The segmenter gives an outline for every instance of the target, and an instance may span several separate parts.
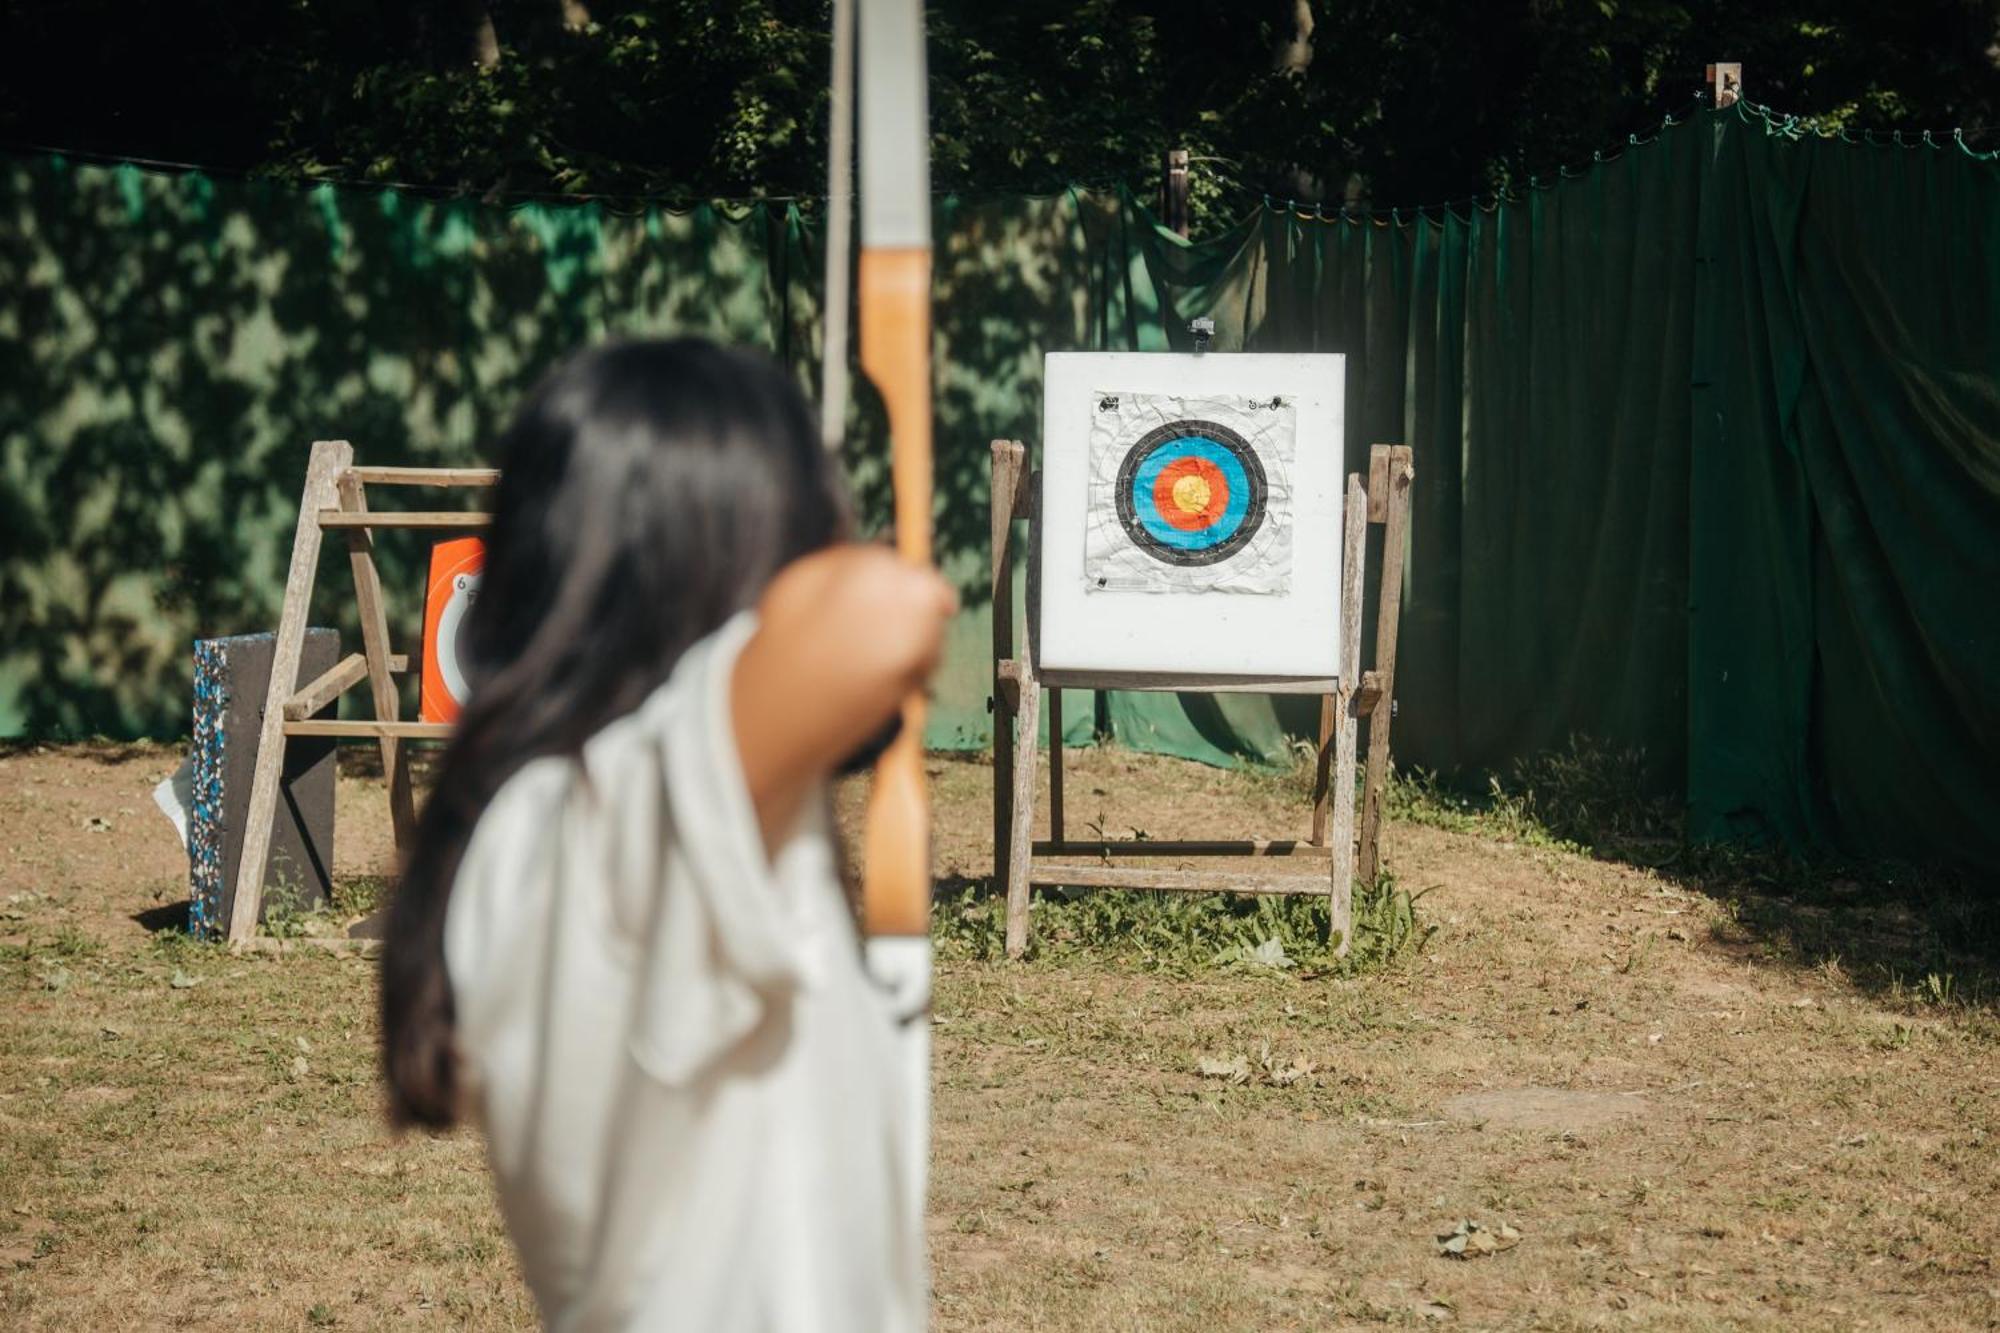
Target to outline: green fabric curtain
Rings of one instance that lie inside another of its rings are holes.
[[[1799,139],[1747,116],[1718,118],[1701,128],[1705,175],[1691,494],[1693,524],[1688,787],[1694,830],[1706,836],[1746,835],[1898,855],[1940,853],[2000,869],[2000,167],[1957,151]]]
[[[1316,349],[1348,353],[1348,467],[1363,470],[1370,442],[1410,442],[1418,469],[1398,663],[1397,755],[1403,761],[1472,776],[1583,735],[1648,753],[1658,781],[1677,782],[1684,766],[1687,569],[1688,360],[1698,179],[1695,138],[1678,133],[1518,204],[1402,225],[1334,225],[1274,212],[1262,218],[1251,266],[1263,272],[1262,292],[1245,317],[1250,349]]]
[[[1800,137],[1743,107],[1699,114],[1522,200],[1446,215],[1337,220],[1266,208],[1217,238],[1189,246],[1116,193],[938,203],[939,546],[969,605],[954,631],[930,740],[948,748],[987,745],[986,479],[991,438],[1037,439],[1045,351],[1183,347],[1189,317],[1214,316],[1218,349],[1347,353],[1347,460],[1358,469],[1375,441],[1412,444],[1418,473],[1401,634],[1397,758],[1472,780],[1579,736],[1646,753],[1654,782],[1688,797],[1695,833],[2000,863],[2000,265],[2000,167],[1952,148],[1895,148]],[[494,207],[367,190],[308,190],[21,157],[0,165],[0,734],[184,733],[189,639],[273,624],[308,442],[342,435],[370,462],[470,463],[533,378],[566,350],[611,332],[695,332],[769,348],[812,384],[818,352],[818,231],[785,205],[615,212],[594,205]],[[1220,763],[1275,760],[1317,724],[1312,700],[1071,692],[1065,730]],[[865,447],[851,468],[865,515],[886,512],[882,451]],[[423,549],[390,536],[383,543],[392,588],[415,589]],[[345,570],[328,561],[318,618],[341,624]],[[399,638],[413,636],[420,608],[407,593],[393,606]],[[880,411],[859,402],[856,437],[880,442]]]

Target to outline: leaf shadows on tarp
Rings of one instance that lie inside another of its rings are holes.
[[[1687,804],[1690,836],[2000,865],[2000,325],[2000,166],[1954,150],[1811,140],[1743,105],[1695,115],[1575,176],[1488,208],[1341,219],[1267,207],[1216,238],[1189,245],[1119,192],[938,201],[936,228],[937,547],[968,608],[951,632],[928,741],[957,749],[989,743],[988,442],[1021,438],[1037,465],[1046,352],[1183,348],[1189,317],[1216,319],[1215,350],[1343,352],[1347,357],[1345,465],[1361,471],[1372,443],[1408,443],[1416,469],[1396,690],[1396,757],[1462,782],[1558,748],[1573,734],[1647,754],[1651,788]],[[0,160],[0,735],[183,734],[191,639],[275,624],[306,453],[313,438],[347,437],[369,463],[473,464],[534,378],[566,352],[609,334],[696,333],[767,348],[813,385],[820,326],[818,217],[789,202],[618,212],[598,204],[501,206],[364,189],[309,189],[24,157]],[[1280,765],[1318,723],[1312,700],[1121,693],[1066,702],[1067,729],[1208,762]],[[865,530],[884,527],[889,495],[883,420],[863,386],[846,456]],[[388,533],[379,541],[396,640],[414,641],[423,539]],[[314,617],[354,635],[345,570],[326,565]]]

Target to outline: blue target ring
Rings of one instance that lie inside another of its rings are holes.
[[[1241,550],[1260,529],[1268,499],[1267,478],[1259,458],[1239,434],[1212,421],[1180,420],[1155,428],[1132,447],[1121,462],[1115,492],[1121,526],[1137,547],[1164,563],[1183,567],[1216,564]]]

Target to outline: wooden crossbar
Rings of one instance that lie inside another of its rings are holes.
[[[377,719],[307,719],[287,722],[282,730],[286,736],[304,736],[341,738],[398,739],[443,741],[449,739],[454,729],[452,724],[415,721],[388,721]]]
[[[1337,687],[1337,679],[1272,676],[1257,677],[1128,672],[1103,672],[1068,670],[1041,670],[1036,673],[1038,683],[1045,689],[1074,688],[1178,692],[1325,695]]]
[[[1278,875],[1225,868],[1192,870],[1111,867],[1100,865],[1071,865],[1046,861],[1035,864],[1029,877],[1031,885],[1045,887],[1121,888],[1196,893],[1221,893],[1266,895],[1323,896],[1328,892],[1325,875]]]
[[[1414,471],[1406,446],[1373,446],[1365,486],[1360,473],[1348,476],[1343,507],[1340,674],[1330,679],[1258,678],[1042,670],[1040,666],[1039,478],[1026,467],[1026,448],[1020,441],[993,441],[990,500],[994,742],[994,879],[1006,889],[1006,951],[1018,959],[1028,948],[1030,890],[1038,886],[1103,887],[1269,895],[1326,894],[1341,954],[1351,942],[1353,885],[1357,871],[1370,882],[1377,872],[1382,795],[1387,780],[1400,590]],[[1063,832],[1062,688],[1316,694],[1322,697],[1318,761],[1309,840],[1256,839],[1170,840],[1071,840]],[[1367,529],[1371,522],[1386,528],[1374,670],[1360,669]],[[1114,858],[1293,858],[1327,863],[1328,871],[1281,876],[1258,869],[1113,866]],[[1050,837],[1032,838],[1043,691],[1048,699]],[[1013,577],[1018,546],[1013,526],[1027,520],[1026,643],[1015,650]],[[1357,817],[1358,728],[1364,716],[1372,729],[1365,787]],[[1063,863],[1059,857],[1093,857],[1091,864]]]
[[[255,937],[232,944],[232,952],[264,953],[280,955],[312,951],[369,958],[379,955],[384,941],[374,938],[351,938],[343,936],[300,936],[289,938]]]
[[[337,509],[324,509],[317,514],[317,522],[322,529],[405,529],[432,530],[481,529],[491,525],[491,515],[478,511],[376,511],[350,512]]]
[[[297,691],[284,703],[284,715],[287,721],[296,721],[309,718],[367,676],[368,670],[365,654],[355,653],[343,658],[334,666]],[[392,673],[400,674],[408,671],[408,657],[398,654],[390,657],[389,668]]]
[[[1080,840],[1066,839],[1061,841],[1037,840],[1031,845],[1034,856],[1077,857],[1169,857],[1188,856],[1203,857],[1328,859],[1331,854],[1327,847],[1302,840],[1163,840],[1146,839]]]
[[[498,484],[500,473],[499,469],[398,467],[392,466],[369,467],[355,466],[348,469],[350,475],[365,484],[440,487],[491,487]]]
[[[372,545],[376,529],[473,530],[489,527],[490,515],[476,511],[371,511],[365,498],[367,485],[490,488],[500,479],[498,470],[479,468],[373,467],[356,465],[347,441],[318,441],[312,446],[275,645],[228,931],[233,947],[255,947],[272,823],[279,798],[286,742],[291,736],[374,740],[380,748],[388,787],[394,837],[399,854],[407,849],[416,821],[404,742],[447,740],[451,725],[401,720],[397,677],[410,671],[410,656],[391,652],[386,601]],[[344,532],[364,647],[302,686],[296,680],[324,533]],[[363,680],[369,683],[375,717],[339,719],[313,717]]]

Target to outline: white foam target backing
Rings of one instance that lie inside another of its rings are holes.
[[[1332,678],[1338,673],[1341,572],[1345,358],[1337,354],[1205,353],[1051,353],[1046,356],[1040,529],[1041,591],[1040,667],[1046,671],[1265,678]],[[1292,548],[1289,588],[1281,593],[1118,591],[1087,586],[1085,548],[1091,480],[1090,441],[1093,409],[1106,394],[1282,397],[1296,408],[1296,430],[1291,468]]]

